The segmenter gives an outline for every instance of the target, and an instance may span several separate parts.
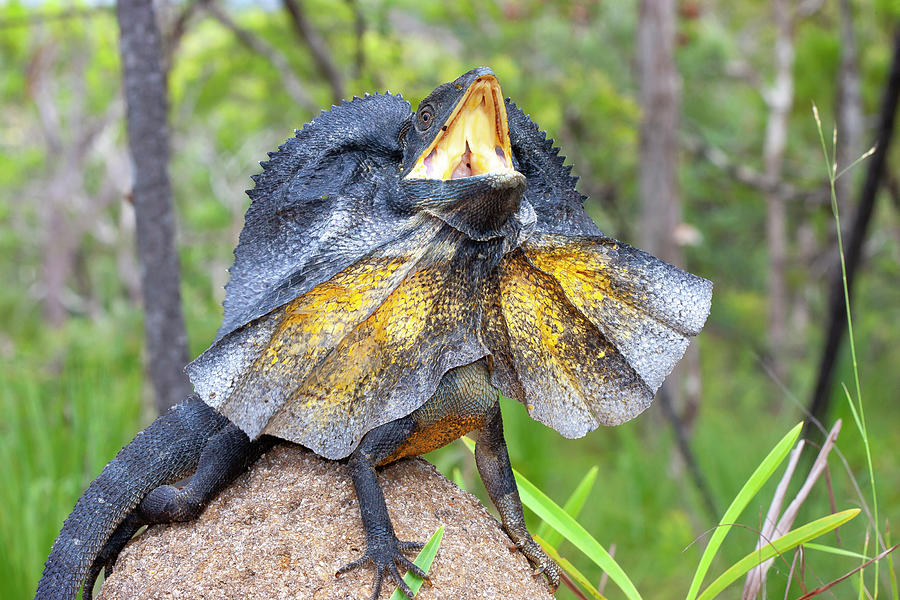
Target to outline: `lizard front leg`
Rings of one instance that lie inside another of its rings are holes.
[[[558,566],[533,539],[526,527],[522,506],[513,474],[503,433],[502,420],[499,402],[493,405],[488,414],[483,427],[479,430],[476,442],[475,453],[477,468],[487,490],[501,517],[503,527],[516,546],[536,568],[535,574],[544,573],[555,591],[560,585],[560,572]]]
[[[401,591],[411,599],[414,595],[400,575],[397,565],[427,580],[426,574],[402,553],[419,550],[425,545],[417,542],[402,542],[397,539],[387,509],[383,493],[377,479],[375,467],[406,441],[415,426],[410,416],[381,426],[369,432],[348,459],[348,466],[359,503],[360,513],[366,536],[367,549],[362,557],[342,567],[336,573],[336,577],[365,564],[372,563],[376,569],[373,600],[379,596],[385,575],[395,580]]]

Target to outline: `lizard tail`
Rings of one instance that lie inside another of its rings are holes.
[[[84,492],[65,521],[46,562],[35,596],[35,600],[74,600],[93,563],[113,533],[149,492],[161,485],[173,482],[190,474],[196,467],[206,441],[229,423],[227,419],[208,406],[195,394],[160,416],[121,450]]]

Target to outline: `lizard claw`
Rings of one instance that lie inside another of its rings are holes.
[[[560,571],[559,567],[529,535],[520,537],[515,543],[516,547],[521,551],[531,564],[534,569],[532,575],[537,577],[543,574],[547,579],[550,586],[554,592],[558,589],[560,582]]]
[[[424,544],[416,542],[401,542],[394,538],[375,545],[370,545],[362,557],[347,564],[340,568],[334,575],[338,577],[356,568],[369,563],[373,563],[376,570],[374,591],[371,600],[376,600],[380,594],[385,575],[394,580],[403,594],[411,599],[415,596],[412,591],[402,578],[397,565],[423,579],[430,586],[431,582],[423,570],[401,553],[421,550]]]

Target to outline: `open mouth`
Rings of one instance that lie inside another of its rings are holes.
[[[432,143],[425,149],[407,178],[449,180],[499,172],[513,172],[507,118],[505,106],[498,81],[493,75],[484,75],[473,82]]]

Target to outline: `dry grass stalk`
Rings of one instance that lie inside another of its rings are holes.
[[[786,470],[778,485],[761,531],[756,547],[758,550],[772,540],[782,536],[789,531],[803,503],[807,498],[813,486],[827,466],[827,457],[834,445],[843,423],[839,419],[832,428],[823,444],[803,485],[779,519],[778,516],[785,497],[786,491],[792,477],[803,446],[803,441],[793,450]],[[763,562],[748,573],[741,600],[751,600],[757,597],[765,582],[767,572],[775,558]]]

